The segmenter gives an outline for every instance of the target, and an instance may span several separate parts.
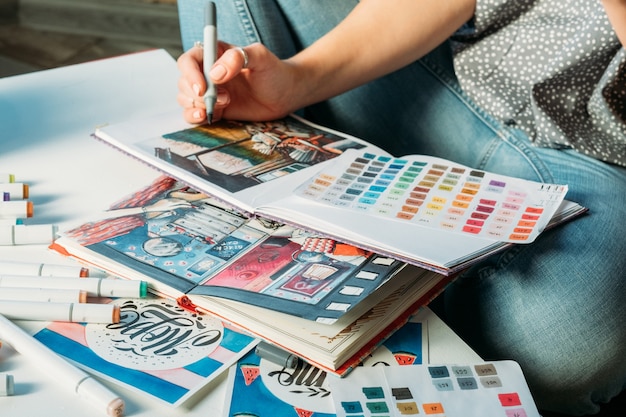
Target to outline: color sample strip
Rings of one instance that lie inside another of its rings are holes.
[[[397,158],[369,153],[364,153],[334,165],[297,190],[298,195],[327,204],[345,208],[370,215],[414,223],[424,226],[511,242],[531,242],[544,227],[562,200],[567,190],[566,186],[542,184],[493,174],[426,157]]]
[[[428,416],[441,417],[480,417],[495,415],[510,417],[540,417],[518,364],[509,360],[489,363],[470,365],[418,365],[410,367],[375,367],[359,368],[345,378],[332,380],[330,386],[338,417]]]

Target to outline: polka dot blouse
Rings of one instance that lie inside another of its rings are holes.
[[[574,148],[582,153],[607,162],[626,166],[626,52],[615,35],[599,0],[478,0],[474,20],[454,37],[455,66],[462,87],[477,104],[505,123],[512,124],[525,131],[536,145],[542,146]]]

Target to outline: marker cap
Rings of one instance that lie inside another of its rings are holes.
[[[0,191],[3,193],[7,193],[9,196],[8,200],[12,200],[27,199],[29,198],[29,185],[24,183],[0,183]]]
[[[40,263],[24,262],[0,260],[0,267],[1,275],[15,275],[38,276],[76,277],[87,277],[91,274],[88,268],[76,265],[67,265]],[[0,219],[0,226],[11,225],[16,225],[16,221],[9,222],[10,219]],[[3,220],[8,221],[3,224]]]
[[[75,322],[98,323],[119,323],[121,317],[120,308],[118,305],[106,304],[76,303],[72,305],[71,316],[68,321]]]
[[[32,217],[34,212],[34,207],[32,201],[21,200],[9,201],[0,201],[0,218],[17,218]]]
[[[265,342],[261,342],[255,347],[255,352],[260,358],[265,359],[275,364],[287,367],[288,368],[294,368],[297,364],[298,358],[290,353],[279,348],[275,346]]]
[[[0,396],[10,396],[14,395],[14,379],[13,375],[9,374],[5,374],[4,377],[0,376]]]
[[[0,173],[0,183],[11,183],[15,182],[15,178],[14,174],[6,173]]]
[[[0,300],[13,301],[40,301],[44,302],[71,303],[87,303],[87,292],[77,289],[35,288],[37,287],[2,287],[0,290]]]
[[[104,297],[119,297],[142,298],[146,297],[147,293],[147,286],[145,281],[132,280],[110,279],[102,278],[104,279],[100,279],[99,296]]]
[[[0,300],[0,314],[10,319],[25,320],[51,321],[70,322],[93,323],[119,323],[121,315],[119,306],[112,304],[70,303],[47,302],[35,301],[12,301]]]
[[[215,26],[216,20],[216,8],[215,3],[212,2],[208,2],[205,8],[205,21],[207,25],[209,24]]]
[[[84,398],[89,402],[93,404],[97,404],[97,407],[106,409],[107,416],[116,417],[120,417],[124,415],[124,410],[125,406],[124,401],[115,394],[96,381],[91,376],[81,381],[76,388],[76,391],[80,397]]]
[[[6,246],[17,245],[50,244],[54,239],[57,229],[56,225],[46,224],[27,225],[21,224],[14,225],[0,225],[0,245]]]
[[[102,278],[93,278],[87,277],[83,278],[73,277],[43,277],[37,276],[3,275],[0,274],[0,288],[18,287],[25,288],[46,288],[69,289],[77,289],[86,291],[88,297],[140,298],[147,296],[147,285],[145,281]]]

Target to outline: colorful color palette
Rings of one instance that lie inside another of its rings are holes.
[[[361,153],[351,158],[342,158],[296,191],[298,195],[326,204],[368,214],[374,216],[408,222],[428,227],[489,238],[494,240],[530,244],[543,229],[561,203],[567,191],[567,186],[533,182],[473,169],[435,158],[425,157],[414,157],[398,158],[370,153]]]
[[[519,365],[512,361],[498,361],[489,363],[464,365],[420,365],[409,367],[388,367],[358,368],[346,378],[331,380],[331,388],[337,417],[401,417],[405,416],[466,417],[502,416],[507,417],[540,417]]]

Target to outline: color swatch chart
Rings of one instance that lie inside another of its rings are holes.
[[[408,416],[449,417],[540,417],[519,365],[512,361],[498,361],[489,363],[465,365],[417,365],[409,367],[360,367],[343,379],[333,378],[330,384],[337,417],[403,417]]]
[[[374,216],[388,218],[428,227],[468,234],[505,242],[530,243],[541,232],[561,203],[567,191],[567,186],[533,182],[473,169],[440,159],[421,156],[398,158],[370,153],[359,153],[354,157],[337,158],[335,162],[296,191],[298,195],[321,203],[344,208]]]

